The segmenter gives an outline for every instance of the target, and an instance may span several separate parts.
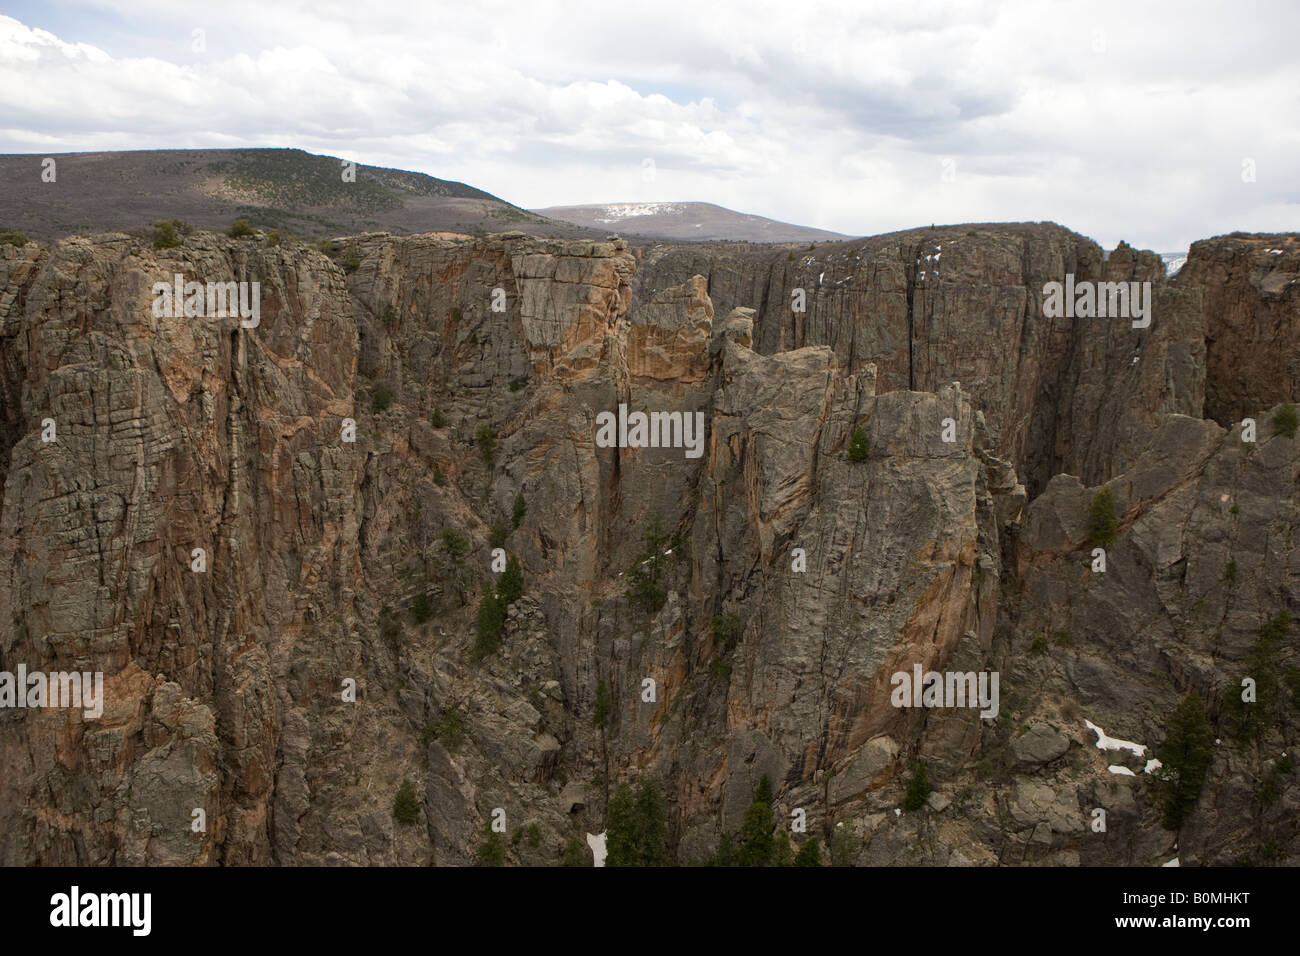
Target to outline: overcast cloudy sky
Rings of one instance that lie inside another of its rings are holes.
[[[324,0],[188,2],[97,0],[0,3],[0,151],[29,153],[144,148],[287,146],[464,181],[526,207],[585,202],[695,200],[859,236],[934,222],[1055,220],[1112,247],[1119,239],[1160,251],[1180,250],[1193,240],[1234,230],[1300,230],[1300,4],[1295,2],[933,3],[920,0],[866,3],[587,0],[441,3]]]

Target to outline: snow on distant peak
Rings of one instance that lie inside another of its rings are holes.
[[[1187,253],[1165,253],[1160,255],[1166,267],[1166,276],[1172,276],[1178,272],[1187,261]]]
[[[616,223],[627,219],[669,213],[675,213],[681,210],[680,204],[670,203],[639,203],[635,204],[616,204],[605,206],[603,212],[605,217],[595,220],[604,223]]]

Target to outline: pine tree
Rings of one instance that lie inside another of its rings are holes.
[[[646,613],[655,613],[663,607],[667,596],[661,582],[666,569],[668,555],[664,554],[671,539],[663,528],[661,520],[657,513],[651,515],[643,535],[643,546],[633,565],[626,574],[627,583],[626,596],[630,604]]]
[[[484,588],[478,607],[476,640],[471,654],[475,660],[479,660],[496,652],[499,647],[506,616],[506,607],[499,601],[490,582]]]
[[[776,846],[773,833],[775,824],[772,806],[772,787],[768,777],[763,774],[755,791],[754,798],[744,814],[740,836],[741,844],[736,856],[737,864],[744,867],[765,866],[773,862]]]
[[[1165,785],[1163,828],[1176,831],[1181,827],[1194,808],[1199,797],[1212,756],[1212,735],[1207,721],[1203,703],[1194,691],[1188,694],[1171,715],[1167,723],[1165,740],[1156,753],[1160,761],[1159,776]]]
[[[635,792],[627,783],[621,784],[610,802],[607,818],[606,866],[659,866],[668,865],[666,806],[656,783],[648,781],[641,783]]]
[[[642,783],[638,790],[636,806],[636,820],[641,866],[666,866],[670,863],[667,844],[668,838],[666,805],[656,781],[650,780]]]
[[[497,591],[497,597],[503,608],[507,608],[522,596],[524,589],[524,583],[520,562],[512,555],[508,560],[504,571],[501,576]]]
[[[1103,547],[1108,546],[1116,537],[1118,533],[1117,505],[1113,491],[1108,487],[1102,487],[1090,501],[1087,524],[1089,539],[1094,543]]]
[[[1242,688],[1240,684],[1228,688],[1228,710],[1237,733],[1243,737],[1252,737],[1259,742],[1272,722],[1275,714],[1279,691],[1279,643],[1289,630],[1291,622],[1286,612],[1280,612],[1262,626],[1257,639],[1246,659],[1243,676],[1252,678],[1255,683],[1255,700],[1247,703],[1241,699]]]
[[[408,780],[404,780],[395,797],[393,806],[392,815],[397,822],[404,825],[410,825],[416,823],[419,817],[420,803],[412,783]]]
[[[911,813],[924,806],[932,791],[923,762],[918,762],[908,784],[903,804],[904,809]]]
[[[731,867],[735,865],[735,856],[734,841],[732,835],[724,832],[720,838],[713,857],[710,862],[710,866],[723,867]]]
[[[868,438],[862,426],[858,426],[852,434],[848,448],[848,454],[849,460],[855,463],[860,463],[866,461],[869,450],[869,443]]]

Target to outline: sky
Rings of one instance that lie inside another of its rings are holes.
[[[288,147],[465,182],[526,208],[597,202],[704,201],[788,222],[862,236],[933,223],[1054,220],[1111,247],[1121,241],[1158,251],[1182,251],[1194,240],[1233,231],[1300,231],[1300,5],[1292,0],[1219,3],[985,3],[654,0],[429,2],[101,0],[0,1],[0,154],[149,148]]]

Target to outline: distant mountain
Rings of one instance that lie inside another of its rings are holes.
[[[824,230],[800,226],[742,213],[704,202],[656,202],[652,203],[619,203],[555,206],[533,211],[539,215],[576,225],[634,236],[675,240],[744,240],[762,242],[830,241],[848,238],[844,235]]]
[[[1171,276],[1178,272],[1188,259],[1188,254],[1185,250],[1184,252],[1168,253],[1160,253],[1161,258],[1164,262],[1166,267],[1166,275]]]
[[[293,149],[215,149],[0,155],[0,229],[18,230],[35,239],[50,240],[69,235],[141,229],[158,220],[176,218],[204,228],[225,230],[235,218],[247,218],[253,226],[313,236],[328,236],[373,231],[407,234],[439,231],[468,233],[518,230],[539,235],[584,236],[590,233],[567,223],[549,221],[474,187],[418,173],[357,164],[354,181],[344,181],[342,160]],[[42,181],[42,161],[48,156],[55,160],[55,182]]]

